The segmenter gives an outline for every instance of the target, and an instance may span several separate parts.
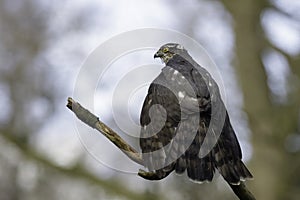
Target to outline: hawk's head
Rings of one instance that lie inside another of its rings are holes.
[[[183,53],[187,53],[187,52],[182,45],[174,43],[168,43],[164,45],[155,53],[154,58],[158,58],[157,57],[161,58],[164,63],[167,63],[174,55],[178,54],[183,55]]]

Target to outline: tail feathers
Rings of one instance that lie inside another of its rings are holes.
[[[249,171],[240,159],[238,161],[226,163],[221,166],[217,167],[220,173],[224,178],[226,181],[232,184],[236,185],[240,184],[240,181],[244,181],[244,180],[253,178],[252,174]]]
[[[209,157],[204,158],[200,158],[196,157],[192,159],[191,158],[187,159],[186,158],[187,170],[187,174],[190,179],[196,182],[201,183],[205,181],[209,181],[210,182],[213,178],[214,172],[214,168],[213,164],[210,160]]]
[[[250,179],[254,178],[253,177],[249,170],[247,168],[242,161],[239,161],[237,165],[236,164],[236,169],[237,171],[240,170],[240,176],[241,180]]]

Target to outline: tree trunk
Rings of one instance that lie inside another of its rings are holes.
[[[271,104],[266,75],[261,59],[263,49],[268,47],[265,42],[265,36],[262,30],[260,16],[267,5],[267,1],[257,0],[247,0],[241,1],[223,0],[224,4],[232,15],[234,22],[236,44],[235,48],[236,58],[234,65],[239,79],[240,86],[243,92],[244,100],[244,109],[248,116],[249,124],[253,134],[253,138],[252,142],[253,146],[253,161],[250,165],[250,169],[254,176],[254,180],[248,184],[253,192],[257,199],[271,200],[282,199],[287,199],[287,193],[289,178],[289,165],[292,161],[292,157],[288,154],[284,148],[284,141],[286,136],[297,129],[297,122],[299,107],[298,103],[282,106]]]

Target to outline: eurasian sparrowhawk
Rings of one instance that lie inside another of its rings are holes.
[[[206,70],[194,61],[185,48],[178,44],[169,43],[162,46],[153,57],[161,58],[165,65],[158,77],[151,83],[145,100],[143,106],[140,118],[141,130],[140,146],[142,150],[145,165],[156,177],[156,179],[162,179],[168,175],[173,171],[180,174],[186,171],[189,178],[198,182],[211,181],[216,168],[229,184],[239,184],[242,179],[253,178],[251,174],[243,163],[241,149],[220,94],[218,86],[207,70]]]

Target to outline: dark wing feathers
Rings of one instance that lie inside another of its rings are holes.
[[[204,139],[208,131],[208,126],[210,125],[211,117],[218,117],[218,113],[212,113],[211,105],[213,101],[218,103],[219,110],[226,110],[220,96],[218,87],[207,71],[191,59],[186,59],[176,54],[167,64],[160,75],[151,84],[141,112],[140,122],[142,127],[141,132],[140,144],[143,154],[145,165],[150,171],[155,171],[161,179],[174,170],[181,175],[186,170],[189,178],[197,182],[211,181],[216,167],[220,173],[229,183],[238,184],[240,180],[253,177],[241,160],[242,156],[240,147],[227,113],[221,134],[212,150],[208,154],[203,157],[199,156],[200,147],[205,148],[209,146]],[[163,126],[158,130],[155,126],[165,119]],[[164,111],[159,108],[151,109],[151,107],[159,104],[165,109]],[[187,81],[191,86],[193,91],[186,87],[183,80]],[[193,126],[197,127],[196,134],[192,139],[193,133]],[[160,154],[150,153],[161,149]],[[180,92],[185,95],[184,98],[180,97]],[[200,110],[200,118],[194,116],[199,115]],[[191,143],[186,142],[191,139]]]

